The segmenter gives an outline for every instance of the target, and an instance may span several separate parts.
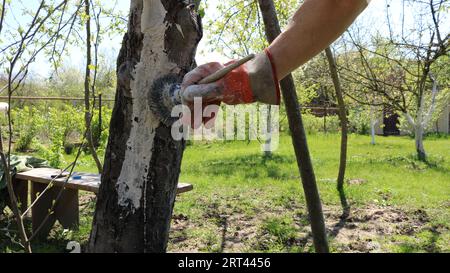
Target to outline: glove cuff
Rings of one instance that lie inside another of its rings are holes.
[[[268,104],[276,105],[280,105],[280,89],[275,66],[273,61],[272,56],[268,49],[265,49],[265,52],[257,55],[254,60],[248,63],[247,67],[249,75],[251,88],[254,98],[254,100],[260,102]]]
[[[269,50],[265,48],[265,52],[256,55],[254,59],[243,65],[235,69],[225,76],[224,80],[226,88],[225,88],[224,93],[223,102],[231,105],[256,102],[255,101],[267,104],[278,105],[280,104],[280,89],[276,71],[272,56]],[[227,65],[236,61],[233,61],[225,65]]]

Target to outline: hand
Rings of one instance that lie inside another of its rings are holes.
[[[280,95],[277,77],[270,59],[268,49],[266,52],[258,54],[254,59],[235,69],[229,73],[222,79],[210,84],[195,84],[202,79],[225,67],[224,65],[216,62],[209,63],[202,65],[185,75],[181,88],[181,92],[183,103],[193,110],[195,98],[202,98],[202,110],[211,105],[220,105],[221,102],[231,105],[251,103],[256,101],[269,104],[279,105],[280,99]],[[191,123],[199,127],[199,124],[208,122],[212,118],[203,118],[201,113],[194,114],[194,118],[189,121],[187,116],[183,121],[184,124]],[[236,61],[231,61],[228,65]]]
[[[208,63],[198,67],[186,75],[181,86],[181,91],[183,98],[185,104],[189,106],[194,102],[194,98],[202,98],[202,102],[208,105],[212,102],[216,102],[220,101],[230,105],[250,103],[255,101],[250,84],[250,80],[246,64],[239,67],[230,72],[222,79],[210,84],[195,84],[202,79],[235,62],[234,60],[224,65],[216,62]]]
[[[220,81],[208,84],[196,84],[204,78],[224,68],[225,66],[217,62],[212,62],[199,66],[190,72],[186,74],[181,85],[181,92],[183,95],[183,103],[187,105],[194,103],[194,97],[201,97],[204,102],[212,101],[216,101],[220,100],[223,96],[223,87]]]
[[[189,107],[191,111],[190,115],[183,115],[182,120],[183,124],[189,125],[193,128],[198,128],[201,124],[214,123],[215,116],[203,118],[203,113],[208,106],[213,105],[220,106],[221,102],[223,88],[221,83],[219,82],[208,84],[196,85],[199,81],[208,76],[223,68],[224,66],[217,62],[212,62],[200,66],[186,74],[181,85],[181,91],[183,99],[183,104]],[[201,98],[202,106],[201,113],[197,113],[194,110],[194,98]],[[208,122],[212,120],[213,122]]]

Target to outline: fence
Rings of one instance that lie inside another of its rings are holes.
[[[323,118],[323,133],[328,131],[327,121],[327,117],[334,116],[338,114],[338,107],[318,106],[302,106],[301,109],[304,110],[311,110],[311,113],[318,118]],[[32,101],[51,102],[84,102],[84,98],[78,97],[51,97],[29,96],[11,96],[11,101],[32,102]],[[110,103],[115,102],[115,99],[109,98],[103,98],[98,95],[96,103],[100,111],[99,115],[100,121],[100,129],[102,122],[102,116],[101,109],[100,105],[103,105],[103,103]],[[8,101],[9,97],[7,96],[0,96],[0,101]]]
[[[28,101],[84,101],[84,98],[68,97],[31,97],[17,96],[13,96],[12,95],[11,100]],[[105,98],[101,98],[101,96],[97,97],[105,102],[111,102],[115,101],[115,99]],[[0,100],[8,100],[9,96],[0,96]]]

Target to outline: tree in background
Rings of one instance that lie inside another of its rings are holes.
[[[448,100],[448,85],[444,82],[438,82],[437,79],[448,70],[448,55],[450,51],[450,35],[448,27],[441,27],[443,23],[449,20],[448,13],[450,6],[450,1],[444,0],[432,0],[428,2],[403,1],[403,10],[401,27],[397,29],[392,25],[393,18],[388,5],[386,14],[389,32],[387,37],[378,33],[371,36],[370,40],[366,39],[365,33],[361,34],[356,28],[348,33],[348,40],[352,45],[343,57],[352,59],[340,63],[345,80],[360,86],[347,94],[362,104],[388,107],[402,114],[413,130],[415,137],[415,144],[417,155],[420,160],[426,161],[426,154],[423,142],[423,138],[426,127],[429,126],[439,100]],[[406,16],[411,17],[413,28],[410,29],[405,21]],[[367,92],[374,93],[367,101]],[[355,53],[359,62],[354,62]]]
[[[8,96],[8,104],[11,105],[11,97],[16,90],[21,86],[28,74],[30,64],[34,62],[37,56],[46,49],[52,48],[49,52],[50,59],[55,62],[62,55],[60,47],[64,48],[67,42],[63,37],[71,34],[80,6],[76,6],[71,8],[67,1],[63,1],[48,3],[41,1],[35,10],[28,9],[23,6],[23,15],[32,19],[25,25],[21,25],[5,27],[11,3],[4,0],[2,3],[2,8],[0,18],[0,35],[2,41],[0,49],[0,65],[7,77],[7,81],[5,86],[0,87],[0,92],[6,91]],[[12,209],[17,221],[22,242],[27,251],[31,253],[31,245],[23,225],[23,217],[17,205],[17,200],[14,193],[10,172],[10,163],[13,131],[11,117],[11,107],[8,107],[7,115],[8,117],[8,128],[9,138],[7,151],[4,148],[2,135],[0,131],[0,153],[4,172],[6,176],[7,183]]]
[[[0,153],[4,170],[6,174],[8,189],[11,201],[11,205],[18,224],[23,246],[31,253],[30,241],[37,236],[33,234],[28,238],[23,225],[23,216],[17,206],[17,201],[11,184],[10,167],[10,159],[13,133],[11,113],[12,108],[11,99],[26,82],[30,72],[30,66],[40,57],[47,57],[51,67],[55,72],[60,67],[70,45],[78,45],[81,30],[83,26],[83,2],[88,6],[95,3],[90,2],[61,0],[47,1],[43,0],[35,2],[31,5],[20,0],[14,1],[2,0],[1,4],[0,17],[0,68],[5,80],[0,88],[0,93],[6,93],[10,107],[7,112],[8,128],[8,148],[4,150],[3,139],[0,131]],[[114,23],[111,23],[111,29],[114,29]],[[76,160],[70,166],[76,166]],[[49,211],[49,215],[53,212]]]
[[[85,21],[86,29],[86,64],[84,85],[85,109],[85,125],[86,129],[85,136],[89,149],[96,164],[99,173],[102,173],[103,169],[102,163],[101,163],[94,145],[94,141],[92,131],[92,112],[90,99],[91,91],[95,101],[96,94],[95,91],[95,85],[97,77],[98,54],[98,50],[100,26],[99,18],[101,14],[101,7],[98,11],[98,13],[91,14],[91,4],[90,0],[85,0],[84,3],[85,13],[83,17]],[[94,17],[96,22],[97,32],[95,40],[92,36],[91,29],[91,18]],[[93,39],[95,42],[94,61],[92,58],[92,52],[91,43]],[[94,70],[94,74],[92,78],[91,71]],[[93,106],[95,106],[95,102],[94,100]]]

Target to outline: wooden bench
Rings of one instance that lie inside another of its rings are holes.
[[[71,229],[76,229],[79,225],[79,190],[98,193],[101,181],[101,176],[97,174],[75,172],[69,180],[65,183],[66,177],[53,179],[52,176],[61,174],[61,171],[57,169],[45,168],[39,168],[16,174],[14,178],[14,188],[22,213],[26,210],[28,206],[29,181],[31,184],[31,203],[33,203],[38,195],[43,192],[50,182],[54,180],[54,186],[45,192],[44,194],[31,209],[32,227],[34,232],[39,227],[47,215],[49,210],[64,184],[65,188],[60,199],[56,205],[53,213],[39,232],[39,237],[47,236],[57,219],[64,228]],[[177,194],[179,194],[193,190],[193,185],[185,183],[178,183]],[[72,178],[79,175],[82,179],[74,179]]]

